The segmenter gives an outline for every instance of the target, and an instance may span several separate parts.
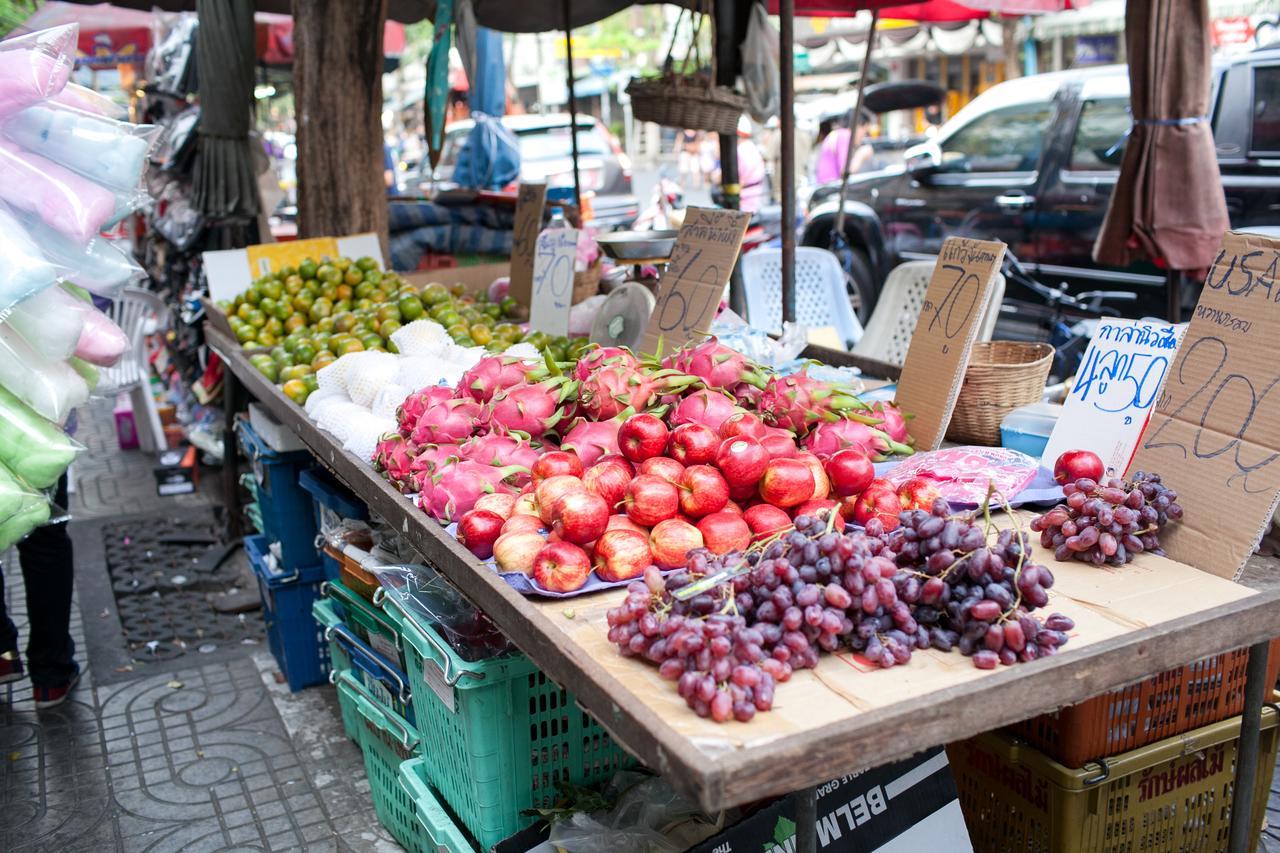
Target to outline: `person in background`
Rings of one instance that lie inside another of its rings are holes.
[[[701,167],[700,154],[701,132],[689,129],[684,129],[677,138],[678,156],[678,166],[681,182],[691,188],[704,186],[704,173]]]
[[[388,194],[393,195],[397,194],[398,190],[398,183],[397,179],[395,158],[391,147],[384,141],[384,168],[383,172],[384,182]]]
[[[737,151],[740,194],[739,210],[756,213],[765,202],[767,194],[765,161],[758,147],[752,139],[750,121],[746,116],[741,116],[738,122],[737,132],[738,140]],[[718,162],[712,175],[713,183],[721,184],[721,173]]]
[[[865,109],[859,117],[856,136],[846,127],[834,128],[823,140],[819,149],[815,171],[815,181],[819,184],[829,183],[839,181],[842,175],[851,137],[855,140],[855,148],[850,164],[850,174],[855,174],[864,169],[871,163],[875,152],[867,140],[875,117]]]

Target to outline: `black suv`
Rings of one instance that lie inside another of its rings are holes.
[[[850,299],[862,320],[869,316],[887,272],[902,261],[937,253],[946,237],[957,235],[1003,240],[1031,273],[1047,283],[1065,282],[1072,291],[1105,289],[1136,291],[1140,298],[1123,309],[1134,316],[1165,313],[1165,278],[1150,264],[1121,269],[1099,267],[1090,256],[1117,177],[1121,153],[1131,123],[1126,66],[1109,66],[1037,75],[1005,82],[980,95],[941,128],[937,138],[909,149],[905,163],[851,176],[846,204],[845,237],[854,248],[849,279]],[[1280,49],[1265,49],[1214,64],[1212,125],[1232,229],[1248,229],[1280,225]],[[817,188],[811,198],[802,240],[805,245],[828,246],[838,201],[839,183]]]

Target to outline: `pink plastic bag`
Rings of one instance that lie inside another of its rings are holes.
[[[935,481],[942,496],[952,503],[980,505],[986,500],[990,485],[1006,500],[1010,500],[1030,484],[1037,474],[1039,463],[1025,454],[1003,448],[975,446],[962,446],[917,454],[907,459],[887,473],[884,477],[898,487],[915,476]]]
[[[105,367],[110,367],[117,363],[129,346],[129,339],[121,329],[105,315],[95,309],[90,309],[85,315],[85,323],[75,350],[74,355],[94,365]]]
[[[66,84],[73,70],[78,26],[73,24],[49,29],[0,42],[0,118],[59,93]]]
[[[116,201],[112,192],[47,159],[31,153],[7,141],[0,141],[0,198],[15,208],[35,213],[46,223],[61,233],[83,245],[98,234],[104,223],[113,215]]]

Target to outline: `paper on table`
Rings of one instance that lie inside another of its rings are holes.
[[[530,311],[530,328],[552,335],[568,335],[569,313],[572,301],[575,275],[574,266],[578,235],[577,230],[570,228],[545,229],[537,236],[533,269],[532,300]]]

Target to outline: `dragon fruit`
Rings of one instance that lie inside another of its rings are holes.
[[[806,449],[824,461],[845,448],[855,448],[862,451],[874,461],[883,461],[894,453],[909,455],[914,452],[912,448],[896,441],[883,431],[853,420],[840,419],[835,421],[818,424],[806,438],[804,442]]]
[[[867,405],[852,390],[814,379],[803,369],[790,375],[773,377],[768,380],[757,404],[758,412],[767,424],[788,429],[801,436],[816,422],[844,419],[858,421],[867,425],[880,425],[880,419],[859,414],[857,410],[868,410]]]
[[[543,452],[528,441],[516,435],[503,434],[495,432],[472,438],[459,447],[459,454],[463,459],[481,462],[496,466],[518,465],[530,469]]]
[[[482,358],[464,374],[459,382],[455,397],[468,397],[482,403],[488,403],[498,391],[537,380],[545,373],[545,369],[534,362],[505,356],[487,356]]]
[[[413,478],[410,468],[417,448],[400,433],[386,433],[375,447],[372,462],[375,470],[379,472],[401,493],[416,491],[416,487],[410,488]]]
[[[440,469],[447,460],[460,458],[461,451],[459,445],[450,443],[432,444],[419,447],[409,466],[408,492],[419,491],[426,480]]]
[[[733,415],[745,411],[734,403],[732,399],[718,391],[704,389],[692,393],[682,399],[671,413],[669,424],[673,427],[687,423],[699,423],[707,425],[718,434],[724,421]]]
[[[580,382],[585,380],[597,370],[610,366],[621,366],[633,370],[639,368],[639,361],[630,350],[619,347],[606,347],[602,346],[591,350],[580,358],[574,369],[574,378]]]
[[[744,384],[752,387],[764,388],[765,379],[759,367],[751,362],[742,354],[718,342],[714,336],[698,344],[687,346],[674,352],[662,361],[663,367],[698,377],[709,388],[731,391]]]
[[[660,370],[650,373],[635,367],[614,364],[595,371],[580,384],[579,411],[585,418],[597,421],[609,420],[628,408],[638,412],[648,410],[656,398],[666,395],[678,394],[698,383],[697,378],[672,370]]]
[[[622,423],[630,413],[626,411],[625,415],[604,421],[592,421],[582,418],[577,419],[572,427],[565,435],[561,447],[565,451],[573,451],[579,457],[584,467],[590,467],[602,457],[609,454],[620,454],[618,435]]]
[[[577,383],[562,376],[547,378],[540,383],[517,385],[498,392],[491,401],[485,411],[485,423],[504,432],[522,432],[532,439],[540,439],[568,418],[577,392]]]
[[[417,444],[448,442],[456,443],[471,436],[476,429],[483,410],[481,404],[471,399],[450,399],[432,407],[422,414],[411,435],[411,439]]]
[[[411,436],[422,414],[428,410],[440,404],[454,396],[454,391],[446,386],[431,386],[412,393],[403,401],[396,411],[396,417],[400,434],[407,438]]]
[[[456,520],[474,507],[475,503],[482,495],[497,492],[515,493],[518,489],[509,480],[523,471],[527,476],[527,470],[517,466],[497,467],[470,460],[463,460],[443,467],[439,473],[424,480],[420,493],[420,505],[423,510],[438,520],[448,523]]]
[[[907,418],[897,406],[890,402],[876,402],[871,406],[871,410],[881,421],[881,429],[895,441],[913,446],[914,442],[910,436],[907,427]]]

